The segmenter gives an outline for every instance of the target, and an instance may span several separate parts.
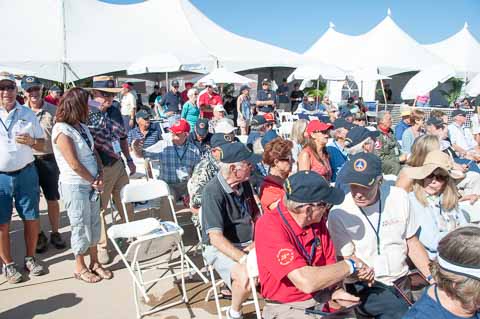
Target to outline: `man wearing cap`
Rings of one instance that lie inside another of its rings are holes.
[[[160,106],[164,108],[163,111],[167,118],[173,117],[173,119],[176,119],[175,115],[176,115],[180,112],[182,104],[181,103],[181,96],[179,90],[179,83],[176,79],[171,82],[171,88],[160,101]]]
[[[219,121],[225,119],[226,111],[223,105],[219,104],[213,108],[213,116],[211,120],[210,118],[209,125],[209,131],[212,132],[214,131],[214,128],[218,122]]]
[[[269,131],[273,128],[273,124],[272,122],[268,122],[264,116],[262,115],[257,115],[252,118],[251,125],[251,129],[247,139],[247,147],[251,149],[253,149],[253,144],[257,139],[262,137]]]
[[[181,92],[181,97],[182,105],[188,101],[189,99],[188,95],[188,91],[193,88],[194,84],[191,82],[185,82],[185,90]]]
[[[354,258],[336,262],[335,250],[327,228],[325,215],[332,204],[340,204],[344,198],[344,194],[340,191],[329,186],[328,182],[320,175],[312,171],[301,171],[289,177],[284,183],[285,196],[271,213],[264,214],[255,225],[255,244],[262,297],[266,299],[263,315],[264,318],[312,318],[305,314],[305,309],[315,306],[328,312],[329,306],[325,304],[330,300],[337,301],[336,307],[349,305],[358,302],[358,298],[347,293],[341,288],[342,281],[351,275],[359,275],[363,278],[374,275]]]
[[[134,153],[136,157],[141,158],[151,158],[157,156],[149,152],[145,151],[145,149],[155,144],[162,139],[162,135],[161,130],[158,123],[153,124],[150,122],[151,116],[146,110],[141,110],[136,113],[135,119],[136,117],[137,126],[132,129],[128,134],[128,144],[130,147],[130,151]]]
[[[288,85],[287,80],[285,77],[282,81],[276,92],[278,97],[279,109],[289,112],[291,111],[289,96],[289,89]]]
[[[158,96],[161,96],[160,90],[160,86],[158,85],[154,85],[154,90],[149,96],[149,104],[152,109],[153,109],[154,105],[155,105],[155,101]]]
[[[297,107],[303,99],[304,95],[303,91],[299,89],[300,85],[299,83],[295,83],[294,86],[294,88],[290,95],[291,107],[291,111],[294,112],[296,111]]]
[[[331,181],[335,182],[338,173],[343,166],[347,159],[348,154],[345,148],[345,140],[348,133],[354,126],[352,123],[348,122],[341,118],[334,121],[333,125],[335,129],[331,132],[333,137],[327,144],[326,148],[329,158],[330,165],[332,169],[332,177]]]
[[[63,90],[59,87],[56,85],[52,85],[48,91],[48,95],[44,98],[46,102],[47,102],[56,106],[57,106],[63,93]]]
[[[209,80],[205,85],[205,89],[201,92],[198,97],[198,101],[197,105],[198,105],[201,111],[201,117],[209,119],[213,118],[213,108],[217,105],[223,105],[222,97],[217,93],[213,90],[217,87],[213,80]]]
[[[135,121],[135,114],[137,106],[137,100],[136,96],[132,91],[133,87],[128,83],[122,84],[122,88],[121,92],[122,96],[120,103],[121,107],[121,112],[125,127],[127,133],[134,127]]]
[[[233,125],[233,120],[226,118],[225,118],[218,121],[213,128],[213,133],[217,133],[230,134],[233,136],[235,136],[235,132],[237,128]]]
[[[39,184],[37,172],[34,163],[33,151],[44,151],[44,132],[34,112],[16,102],[17,90],[14,76],[6,72],[0,72],[0,148],[3,152],[0,158],[0,258],[4,264],[3,268],[6,279],[9,283],[17,283],[23,281],[23,276],[18,270],[11,256],[9,228],[13,209],[13,202],[15,201],[16,210],[23,222],[26,248],[26,256],[24,260],[24,265],[27,271],[33,276],[43,275],[45,271],[35,258],[35,253],[39,232]]]
[[[271,83],[268,79],[264,79],[262,82],[262,87],[257,93],[257,99],[256,103],[257,111],[261,114],[273,112],[275,109],[276,96],[274,92],[270,89],[270,85]]]
[[[208,119],[200,118],[196,123],[195,127],[193,132],[190,132],[189,137],[189,142],[197,148],[201,157],[205,155],[210,147],[210,140],[212,135],[209,131],[209,123]]]
[[[316,115],[320,113],[320,111],[318,107],[315,102],[315,98],[311,96],[304,96],[302,101],[298,106],[294,114],[305,115],[307,115],[304,117],[308,118],[308,115]]]
[[[479,154],[474,154],[480,152],[479,146],[477,142],[476,142],[470,129],[465,126],[467,120],[465,111],[459,109],[455,109],[452,113],[453,122],[448,126],[448,134],[453,148],[457,153],[460,157],[465,157],[468,153],[473,154],[478,156]]]
[[[237,123],[241,130],[242,135],[248,135],[248,130],[252,116],[252,110],[250,94],[250,87],[247,85],[243,85],[240,89],[240,94],[237,100],[237,115],[238,113]]]
[[[242,318],[241,308],[243,303],[248,297],[250,293],[246,268],[246,260],[248,251],[252,249],[253,231],[252,225],[259,212],[250,183],[248,181],[254,164],[260,161],[261,157],[250,152],[244,144],[237,142],[221,145],[219,172],[205,187],[202,197],[202,214],[201,219],[204,250],[204,257],[208,263],[212,265],[225,283],[232,291],[232,304],[227,310],[227,318]]]
[[[382,184],[382,163],[379,157],[371,153],[358,153],[350,158],[345,167],[347,171],[345,181],[350,187],[350,192],[342,203],[333,207],[329,214],[328,221],[328,228],[333,240],[337,256],[345,259],[353,257],[360,259],[362,263],[374,268],[374,279],[367,282],[361,281],[350,281],[347,287],[347,291],[360,297],[362,303],[357,310],[363,316],[385,319],[400,319],[408,309],[408,305],[392,284],[397,280],[402,279],[410,272],[407,262],[407,256],[417,269],[427,278],[431,280],[428,255],[416,235],[418,227],[413,214],[410,209],[408,195],[403,189],[393,186]]]
[[[402,141],[403,134],[405,130],[406,130],[411,126],[410,121],[411,110],[409,106],[405,104],[400,106],[400,110],[401,120],[395,127],[395,139],[398,141]]]
[[[375,145],[375,154],[381,158],[382,162],[382,170],[383,174],[387,174],[398,175],[401,168],[401,163],[406,161],[407,157],[407,154],[401,154],[400,150],[401,148],[399,143],[395,138],[393,130],[391,129],[392,125],[392,115],[387,111],[380,111],[377,116],[378,130],[380,134],[377,139]]]
[[[44,132],[45,140],[44,149],[40,151],[33,150],[40,186],[46,199],[49,219],[52,232],[50,236],[50,240],[53,246],[58,249],[62,249],[66,248],[66,244],[58,231],[59,229],[60,209],[58,201],[60,197],[58,189],[59,171],[53,152],[51,139],[51,135],[54,123],[56,110],[56,106],[43,100],[41,94],[43,85],[38,78],[31,76],[27,76],[22,79],[21,86],[25,93],[26,101],[25,106],[31,109],[35,114]],[[36,252],[41,253],[45,252],[48,248],[48,239],[42,230],[38,237]]]
[[[113,98],[123,89],[115,86],[116,84],[112,76],[100,76],[93,78],[93,85],[90,89],[94,100],[98,105],[98,107],[90,106],[89,118],[87,124],[94,139],[94,145],[101,159],[104,169],[104,190],[101,194],[100,198],[101,212],[101,236],[98,246],[98,254],[99,262],[103,264],[107,264],[110,258],[107,249],[106,224],[105,217],[111,197],[113,202],[118,210],[123,221],[125,214],[120,196],[120,191],[125,185],[129,183],[129,178],[122,157],[122,153],[126,159],[128,167],[132,176],[136,171],[136,167],[130,154],[127,137],[121,111],[117,108],[112,106]],[[126,205],[129,220],[133,220],[133,205]]]

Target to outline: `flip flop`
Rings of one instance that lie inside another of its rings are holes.
[[[74,278],[90,284],[97,283],[102,280],[102,278],[96,274],[92,273],[86,268],[85,268],[79,273],[74,273]]]
[[[110,270],[102,268],[103,267],[97,266],[94,270],[92,267],[91,272],[94,274],[98,276],[103,279],[109,280],[113,278],[113,274]]]

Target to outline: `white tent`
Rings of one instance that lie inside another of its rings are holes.
[[[202,58],[200,57],[194,57],[181,54],[163,53],[162,54],[146,56],[137,60],[127,68],[127,74],[131,75],[135,74],[150,73],[156,73],[177,72],[182,71],[202,73],[206,73],[207,69],[206,65],[210,65],[212,61],[207,57]]]
[[[453,66],[457,74],[457,76],[462,78],[469,77],[473,74],[480,72],[480,44],[474,36],[470,33],[467,22],[465,23],[463,29],[445,40],[429,45],[424,45],[424,47],[434,54],[440,57]]]
[[[427,94],[438,86],[439,84],[444,82],[455,76],[455,70],[451,66],[444,64],[431,67],[421,71],[411,78],[407,83],[401,93],[402,99],[406,100],[410,99],[414,99],[418,96],[422,96]]]
[[[480,95],[480,73],[479,73],[472,79],[470,81],[465,87],[465,93],[473,97]]]
[[[343,70],[330,64],[320,63],[322,62],[317,62],[313,64],[308,64],[299,66],[295,71],[291,73],[287,80],[289,82],[296,80],[315,80],[319,79],[332,80],[345,80],[347,73]]]
[[[13,26],[14,28],[1,28],[0,35],[2,42],[0,46],[0,65],[35,71],[39,77],[62,81],[70,81],[98,74],[125,70],[137,59],[148,55],[169,53],[173,54],[184,53],[194,54],[196,58],[208,57],[233,71],[272,66],[296,66],[299,55],[290,51],[234,34],[222,28],[210,20],[187,0],[151,0],[129,5],[116,5],[94,0],[0,0],[0,10],[3,24]]]
[[[195,85],[203,85],[211,81],[215,83],[222,84],[230,83],[239,84],[245,84],[255,82],[248,78],[227,70],[224,68],[219,68],[214,70],[197,81]]]

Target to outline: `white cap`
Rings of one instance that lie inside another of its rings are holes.
[[[205,88],[207,86],[212,86],[214,89],[216,86],[216,84],[214,80],[212,79],[207,79],[204,83]]]
[[[215,133],[231,134],[234,130],[235,132],[236,127],[234,127],[233,122],[232,120],[225,118],[220,120],[216,123],[216,124],[214,128]]]
[[[1,72],[0,73],[0,81],[4,80],[8,80],[12,82],[16,83],[15,76],[12,74],[8,72],[3,71]]]
[[[214,112],[226,112],[226,111],[223,105],[219,104],[214,107]]]

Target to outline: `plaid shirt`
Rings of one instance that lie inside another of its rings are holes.
[[[94,139],[95,149],[98,151],[104,165],[107,165],[121,158],[121,154],[114,152],[113,146],[112,142],[116,140],[118,141],[126,139],[127,137],[120,111],[118,108],[112,106],[108,108],[106,112],[101,112],[99,109],[91,107],[89,113],[87,124]]]
[[[191,175],[196,164],[199,163],[201,157],[198,149],[192,144],[187,141],[184,145],[175,145],[170,142],[159,154],[159,166],[160,174],[159,178],[170,184],[175,184],[186,181]],[[182,168],[188,175],[188,177],[180,181],[177,170],[181,170]]]

